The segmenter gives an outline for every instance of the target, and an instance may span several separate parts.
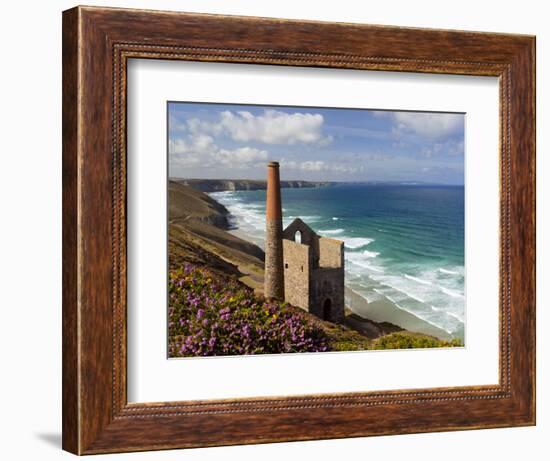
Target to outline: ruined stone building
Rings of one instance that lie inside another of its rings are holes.
[[[282,214],[278,163],[272,161],[268,166],[266,213],[265,297],[283,300],[302,308],[324,320],[341,323],[344,319],[344,245],[342,241],[319,236],[298,217],[283,231],[282,226]]]
[[[344,245],[342,241],[318,236],[314,231],[297,217],[283,232],[284,289],[286,302],[307,310],[322,319],[341,323],[344,319]]]

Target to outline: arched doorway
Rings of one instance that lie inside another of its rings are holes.
[[[331,319],[331,300],[332,299],[328,298],[324,301],[323,308],[323,320],[327,320],[330,321]]]

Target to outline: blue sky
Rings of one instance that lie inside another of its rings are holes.
[[[350,181],[419,181],[443,184],[464,184],[464,114],[366,110],[362,109],[333,109],[310,107],[262,106],[170,102],[168,106],[168,135],[169,177],[221,179],[264,179],[267,161],[275,160],[281,163],[281,178],[286,179]]]

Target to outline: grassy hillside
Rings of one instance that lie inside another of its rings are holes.
[[[230,277],[219,276],[206,269],[187,264],[181,268],[170,272],[169,285],[169,356],[174,357],[232,355],[294,352],[315,352],[329,350],[327,339],[322,330],[307,320],[305,313],[296,311],[286,305],[267,301],[262,297],[255,296],[250,288]]]

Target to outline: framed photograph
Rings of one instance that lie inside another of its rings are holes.
[[[79,7],[63,12],[63,449],[76,454],[86,454],[531,425],[535,424],[535,39],[531,36],[87,7]]]

